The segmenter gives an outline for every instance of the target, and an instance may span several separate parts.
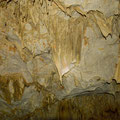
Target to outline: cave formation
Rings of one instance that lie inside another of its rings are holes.
[[[120,0],[0,0],[0,120],[73,120],[120,120]]]

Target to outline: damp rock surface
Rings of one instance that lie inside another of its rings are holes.
[[[51,119],[55,118],[64,119],[74,119],[93,120],[98,118],[103,119],[115,120],[119,119],[119,96],[118,92],[120,91],[120,50],[120,0],[0,0],[0,119],[16,120],[23,119]],[[106,104],[103,107],[99,104]],[[72,108],[72,104],[76,109]],[[92,92],[92,95],[88,95]],[[75,111],[75,115],[71,115],[74,113]],[[81,96],[77,98],[76,96]],[[103,95],[96,95],[101,94]]]

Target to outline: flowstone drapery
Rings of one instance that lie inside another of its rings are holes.
[[[7,119],[8,119],[7,115],[15,116],[16,119],[26,115],[39,109],[45,108],[55,103],[64,98],[70,98],[94,91],[93,93],[108,93],[114,95],[119,92],[120,74],[120,47],[119,43],[120,39],[120,0],[0,0],[0,115]],[[8,117],[12,120],[15,118]]]

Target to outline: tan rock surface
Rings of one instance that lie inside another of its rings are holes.
[[[42,107],[49,104],[53,104],[55,101],[60,100],[67,97],[72,97],[86,92],[87,91],[95,91],[98,93],[100,91],[95,89],[100,88],[101,93],[107,93],[114,94],[120,90],[116,83],[115,84],[111,83],[112,79],[116,79],[116,82],[120,82],[120,62],[119,58],[120,54],[119,50],[120,46],[119,44],[120,38],[120,0],[0,0],[0,100],[0,104],[4,103],[0,110],[2,110],[2,108],[9,113],[11,110],[15,109],[19,110],[14,114],[18,114],[20,109],[19,108],[25,109],[23,114],[21,113],[19,114],[20,116],[28,114],[29,112],[33,112],[36,108]],[[8,107],[10,109],[5,109]]]

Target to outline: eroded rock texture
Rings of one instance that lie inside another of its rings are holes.
[[[106,99],[109,99],[104,93],[108,93],[112,95],[116,95],[116,92],[119,92],[120,88],[118,83],[120,83],[120,47],[119,43],[120,39],[120,0],[0,0],[0,114],[1,119],[8,119],[12,120],[17,119],[46,119],[50,118],[50,114],[59,115],[52,118],[57,118],[61,119],[70,118],[66,114],[61,118],[64,110],[57,110],[62,108],[55,104],[60,103],[59,100],[71,98],[75,103],[77,102],[73,97],[94,91],[96,93],[102,93],[106,97],[101,99],[106,102]],[[38,110],[41,114],[38,116],[36,110],[48,107],[50,104],[54,107],[47,111],[50,111],[54,109],[59,113],[54,113],[54,111],[44,116],[45,112]],[[90,116],[92,120],[98,117],[101,119],[107,119],[106,114],[101,117],[98,115],[91,117],[94,112],[92,112]],[[88,111],[80,118],[75,115],[76,117],[71,119],[91,119],[88,117],[84,118],[89,111]],[[118,119],[120,114],[117,111],[117,116],[109,119]],[[81,111],[85,112],[88,109],[83,107],[82,107]],[[112,107],[114,107],[113,97],[110,97],[112,100]],[[98,102],[97,95],[94,102]],[[98,109],[92,106],[91,110]],[[65,110],[65,112],[69,112],[68,110],[69,106]],[[33,117],[34,113],[38,118]],[[87,104],[91,104],[89,99]],[[116,107],[120,103],[115,103]],[[76,112],[77,115],[82,112]],[[34,118],[26,118],[31,116]],[[85,96],[85,101],[88,99]],[[64,106],[64,102],[63,104],[60,106]],[[75,108],[79,110],[79,107]],[[118,110],[118,108],[112,111]],[[118,96],[116,99],[119,100]],[[103,107],[100,111],[104,109]],[[92,99],[91,95],[90,99]],[[71,108],[72,102],[70,106]]]

